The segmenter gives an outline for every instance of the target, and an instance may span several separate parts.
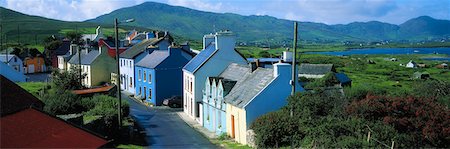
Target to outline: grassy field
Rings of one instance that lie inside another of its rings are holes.
[[[58,32],[63,35],[70,31],[76,31],[82,34],[95,34],[96,32],[96,28],[92,27],[93,28],[87,28],[71,29],[63,29]],[[113,36],[115,31],[114,32],[114,28],[102,28],[102,31],[105,36]],[[119,35],[123,35],[129,31],[119,28]]]
[[[369,56],[365,55],[357,55],[346,57],[342,57],[322,55],[315,55],[305,54],[300,56],[300,62],[305,63],[326,63],[335,65],[337,71],[346,73],[352,80],[352,86],[356,87],[361,86],[367,86],[386,89],[396,91],[401,90],[408,91],[412,90],[414,81],[422,81],[420,80],[413,79],[413,74],[416,72],[428,72],[433,79],[449,81],[450,75],[449,70],[435,68],[435,66],[442,63],[438,61],[421,60],[422,57],[428,57],[432,55],[428,55],[373,55]],[[417,64],[422,63],[426,64],[429,68],[407,68],[399,64],[407,64],[410,60],[414,60]],[[389,58],[397,58],[399,61],[390,61]],[[368,60],[374,61],[376,64],[369,64]]]
[[[39,97],[38,93],[40,93],[38,92],[44,88],[47,84],[44,82],[19,82],[18,85],[27,91],[31,93],[36,97]]]

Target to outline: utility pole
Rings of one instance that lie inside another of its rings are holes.
[[[297,26],[298,26],[297,22],[294,22],[294,36],[293,47],[293,51],[292,68],[292,88],[291,95],[295,95],[296,86],[296,82],[298,81],[297,77],[298,79],[296,68],[296,61],[297,45]]]
[[[296,64],[297,42],[297,27],[298,25],[296,21],[294,21],[294,34],[293,51],[292,68],[292,89],[291,96],[295,96],[296,84],[298,80],[298,75],[296,69]],[[293,108],[291,105],[290,110],[290,114],[291,120],[293,117]],[[293,137],[292,135],[291,138],[291,148],[294,148]]]
[[[18,23],[17,28],[17,36],[18,34],[17,40],[17,44],[20,45],[20,28]]]
[[[117,95],[119,100],[118,107],[118,112],[119,130],[120,130],[122,126],[122,118],[121,113],[122,115],[121,102],[121,97],[120,80],[120,73],[119,56],[119,48],[118,25],[119,23],[117,18],[115,18],[115,23],[114,21],[115,29],[115,43],[116,53],[117,71],[117,76],[116,80],[117,84],[116,83],[117,91]]]

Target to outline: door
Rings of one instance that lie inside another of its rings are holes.
[[[231,137],[234,138],[235,138],[235,122],[234,115],[231,115]]]
[[[29,64],[28,67],[28,73],[34,73],[35,71],[34,64]]]
[[[144,97],[143,95],[145,101],[146,97],[147,99],[146,93],[147,91],[145,86],[144,89]]]

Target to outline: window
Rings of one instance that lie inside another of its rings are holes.
[[[149,94],[148,98],[151,99],[152,99],[152,89],[149,89]]]
[[[141,87],[139,87],[139,94],[140,96],[142,92],[141,91]]]
[[[148,81],[150,83],[152,83],[152,76],[153,75],[149,74]]]
[[[191,80],[190,85],[190,91],[192,94],[192,88],[193,84]]]
[[[122,80],[124,76],[123,75],[119,76],[121,77]],[[123,81],[119,82],[122,84],[123,84]]]
[[[133,80],[131,76],[130,78],[130,82],[129,80],[130,84],[129,86],[132,87],[133,85]]]
[[[15,56],[14,58],[14,62],[17,62],[17,58]]]
[[[141,80],[141,70],[139,70],[138,75],[138,79]]]
[[[144,76],[143,80],[145,83],[146,79],[146,71],[144,69],[143,78]]]
[[[132,61],[130,59],[129,64],[130,68],[132,68]]]

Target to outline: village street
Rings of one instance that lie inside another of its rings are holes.
[[[128,101],[130,105],[130,114],[145,131],[146,133],[146,140],[150,148],[218,148],[198,132],[192,128],[187,125],[176,113],[182,109],[173,109],[166,107],[161,107],[153,108],[147,107],[131,99],[127,95],[122,95],[123,99]]]

